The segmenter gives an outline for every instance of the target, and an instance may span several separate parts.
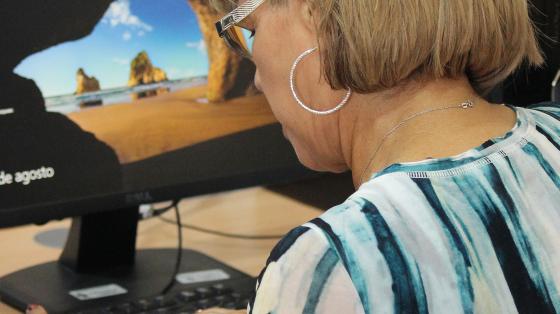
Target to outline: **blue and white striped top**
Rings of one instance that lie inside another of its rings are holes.
[[[329,210],[319,217],[293,230],[275,247],[258,281],[256,295],[249,306],[250,313],[560,313],[560,105],[545,102],[530,109],[513,107],[517,114],[517,125],[508,133],[454,157],[393,165],[376,174],[342,204]]]

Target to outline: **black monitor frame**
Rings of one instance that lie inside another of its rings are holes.
[[[184,157],[183,162],[174,169],[158,169],[142,165],[132,170],[137,176],[166,176],[165,171],[180,171],[191,172],[196,171],[197,175],[172,185],[105,195],[95,195],[81,199],[73,199],[50,203],[41,203],[24,207],[0,209],[0,228],[32,223],[42,224],[52,220],[74,217],[121,208],[182,198],[253,186],[285,183],[318,176],[320,174],[304,167],[298,160],[290,143],[284,137],[279,123],[275,123],[229,135],[195,145],[190,148],[192,152]]]

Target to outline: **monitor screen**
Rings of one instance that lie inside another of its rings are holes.
[[[79,1],[79,6],[56,7],[56,2],[34,3],[32,20],[23,16],[11,19],[13,39],[7,46],[7,64],[13,59],[13,68],[2,63],[0,81],[4,99],[0,106],[1,151],[0,162],[0,212],[2,224],[17,224],[81,214],[76,208],[119,207],[255,184],[286,180],[310,174],[299,163],[289,143],[283,138],[281,130],[266,102],[253,85],[254,65],[230,51],[216,34],[211,25],[219,16],[204,1],[168,0]]]

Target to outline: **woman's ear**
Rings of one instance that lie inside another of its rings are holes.
[[[297,9],[298,11],[304,27],[310,32],[314,34],[316,33],[316,28],[314,12],[311,1],[307,0],[295,0],[298,4],[298,8]]]

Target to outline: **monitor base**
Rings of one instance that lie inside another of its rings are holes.
[[[55,261],[27,268],[8,275],[0,279],[0,300],[19,310],[25,310],[28,304],[42,304],[50,314],[57,313],[74,313],[93,308],[104,307],[159,295],[171,279],[175,265],[177,249],[147,249],[136,251],[135,264],[92,273],[79,273],[59,262]],[[216,283],[222,283],[236,290],[250,293],[255,288],[255,279],[216,260],[193,250],[183,250],[183,257],[179,273],[183,283],[176,282],[170,293],[212,285]],[[97,298],[89,300],[79,300],[78,297],[83,298],[122,291],[117,286],[127,291],[118,295]],[[98,291],[92,290],[77,296],[76,290],[101,287]],[[108,285],[117,285],[110,288],[101,288]],[[205,273],[194,273],[200,271],[208,271]]]

